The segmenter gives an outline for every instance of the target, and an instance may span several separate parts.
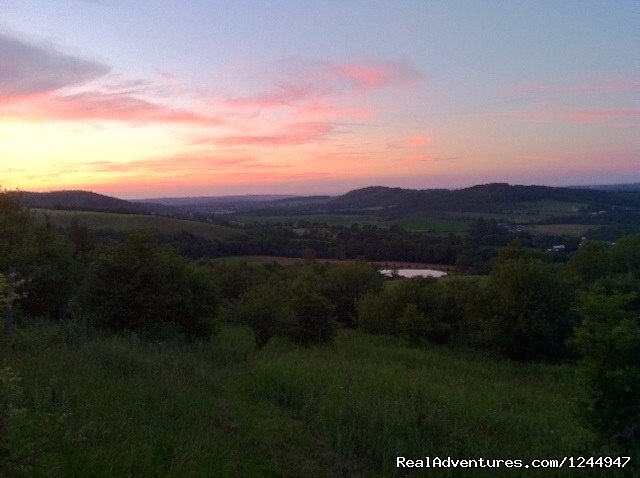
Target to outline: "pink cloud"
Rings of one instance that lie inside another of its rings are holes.
[[[84,92],[65,96],[56,96],[42,95],[14,98],[0,105],[0,113],[6,116],[51,119],[70,121],[95,120],[114,121],[137,123],[157,122],[164,123],[197,123],[205,125],[218,125],[222,123],[220,119],[195,112],[177,109],[125,94],[115,93]]]
[[[405,158],[404,162],[411,163],[436,162],[447,161],[452,161],[458,158],[452,157],[436,157],[431,155],[421,154],[419,155],[415,155],[409,156]]]
[[[265,90],[257,94],[243,97],[227,97],[226,104],[232,108],[269,109],[307,105],[311,103],[325,102],[329,98],[336,99],[345,94],[369,92],[384,87],[414,85],[423,79],[422,74],[405,62],[374,62],[352,63],[308,62],[297,60],[288,60],[277,63],[277,71],[260,76],[260,82],[269,84]]]
[[[412,85],[422,80],[422,75],[416,70],[408,64],[399,62],[377,62],[368,64],[348,63],[327,65],[327,70],[346,83],[352,88],[359,92],[368,92],[386,86]]]
[[[503,117],[512,118],[534,123],[543,124],[559,123],[561,122],[573,124],[592,123],[600,123],[610,121],[619,121],[632,119],[640,117],[640,110],[628,109],[559,109],[546,105],[534,107],[533,108],[490,113],[485,113],[485,116],[494,117]]]
[[[416,148],[423,146],[434,141],[431,137],[419,136],[413,136],[408,139],[389,142],[386,146],[390,149]]]
[[[231,135],[213,139],[212,142],[221,145],[229,146],[248,145],[270,145],[274,146],[281,145],[295,145],[307,143],[320,140],[333,132],[335,128],[329,123],[319,123],[298,123],[287,126],[280,130],[271,134],[257,135]]]
[[[420,136],[416,136],[409,139],[409,144],[412,146],[421,146],[425,144],[429,143],[433,141],[432,138]]]

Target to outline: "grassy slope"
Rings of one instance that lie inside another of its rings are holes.
[[[573,417],[574,370],[571,366],[526,365],[495,359],[480,352],[436,347],[425,349],[407,348],[393,339],[368,336],[358,332],[342,331],[333,347],[302,349],[278,340],[257,354],[251,353],[251,338],[244,329],[227,327],[208,344],[142,344],[131,338],[105,337],[79,342],[57,325],[25,329],[11,351],[3,350],[4,359],[22,375],[26,397],[56,395],[72,411],[71,422],[92,429],[91,438],[78,445],[61,449],[52,458],[64,476],[359,476],[400,476],[393,467],[396,454],[412,457],[443,455],[461,458],[555,458],[567,455],[589,455],[590,433],[578,426]],[[427,476],[496,476],[494,472],[475,470],[461,475],[460,470],[433,474]],[[558,476],[548,472],[519,473],[512,476]]]
[[[35,209],[35,214],[40,217],[46,215],[54,226],[67,227],[74,218],[90,229],[112,229],[126,232],[144,229],[156,229],[161,232],[170,234],[179,232],[183,230],[197,236],[212,240],[224,239],[237,234],[242,234],[242,230],[219,225],[160,216],[131,214],[106,213],[102,212]]]

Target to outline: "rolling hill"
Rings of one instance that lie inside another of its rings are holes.
[[[18,192],[24,204],[32,208],[55,209],[111,212],[120,213],[134,213],[141,214],[160,213],[171,214],[175,212],[175,209],[169,206],[155,203],[137,203],[88,191],[76,190],[63,190],[65,191],[42,192]]]
[[[377,186],[355,190],[329,201],[321,207],[334,212],[342,210],[347,211],[376,208],[390,210],[399,214],[422,212],[493,212],[516,207],[521,204],[547,200],[584,204],[601,208],[615,206],[636,208],[640,207],[640,194],[624,193],[598,190],[541,186],[533,186],[511,185],[503,183],[495,183],[454,190],[443,189],[415,190]]]
[[[182,231],[209,240],[224,240],[236,235],[244,235],[244,230],[215,224],[154,215],[113,213],[94,211],[85,211],[34,209],[35,216],[43,220],[47,219],[51,224],[58,227],[68,227],[74,220],[92,230],[105,230],[110,229],[123,232],[130,232],[139,230],[152,229],[164,234],[174,234]]]

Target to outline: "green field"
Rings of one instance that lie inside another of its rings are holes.
[[[259,353],[253,352],[251,335],[243,328],[226,326],[208,343],[143,343],[134,337],[102,336],[87,339],[75,325],[37,324],[20,330],[13,347],[1,349],[3,361],[21,375],[25,410],[32,414],[44,409],[55,417],[63,413],[68,444],[47,449],[35,457],[37,476],[104,477],[121,476],[364,477],[417,475],[395,471],[395,457],[450,456],[456,458],[560,458],[566,455],[593,455],[592,435],[575,422],[575,369],[568,365],[521,364],[494,358],[485,352],[434,346],[422,349],[407,347],[396,339],[342,330],[333,346],[301,348],[277,339]],[[578,474],[532,471],[509,475],[486,470],[445,470],[416,476],[596,476],[583,469]]]
[[[465,235],[473,221],[464,219],[452,218],[443,218],[423,216],[410,216],[394,221],[390,221],[397,223],[407,230],[415,232],[433,232],[445,235],[450,233],[462,235]]]
[[[153,215],[125,214],[87,211],[49,210],[35,208],[34,212],[37,218],[47,217],[52,225],[59,227],[68,227],[75,218],[81,224],[92,230],[109,229],[126,232],[149,229],[154,229],[166,234],[174,234],[182,231],[211,240],[223,240],[238,234],[243,234],[242,230],[220,225]]]
[[[375,225],[379,227],[390,227],[395,223],[409,231],[416,232],[433,232],[439,234],[465,234],[472,221],[464,219],[429,217],[424,215],[416,216],[411,216],[390,220],[384,220],[376,216],[366,215],[316,214],[318,215],[294,215],[272,216],[256,216],[252,215],[238,216],[236,220],[249,224],[253,222],[272,224],[289,224],[296,225],[303,221],[314,224],[325,224],[329,226],[349,226],[353,224],[366,225]]]
[[[525,227],[524,229],[534,234],[555,235],[563,235],[582,236],[592,229],[599,226],[578,224],[544,224],[542,225],[533,225]]]
[[[325,224],[329,226],[359,224],[373,224],[380,225],[381,220],[375,216],[368,215],[340,214],[305,214],[303,215],[272,215],[268,216],[258,215],[241,215],[236,217],[237,221],[249,224],[255,222],[269,224],[290,224],[295,225],[303,221],[314,224]]]

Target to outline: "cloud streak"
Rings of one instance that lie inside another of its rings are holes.
[[[286,126],[279,131],[271,134],[259,135],[231,135],[213,139],[212,142],[222,146],[270,145],[268,146],[298,145],[320,140],[335,131],[332,124],[328,123],[298,123]]]
[[[640,110],[628,108],[622,108],[600,109],[595,108],[577,109],[557,109],[550,106],[538,106],[533,108],[486,113],[485,116],[492,117],[500,117],[511,118],[539,124],[564,123],[574,124],[597,123],[616,121],[626,121],[640,118]]]
[[[52,47],[32,44],[0,33],[0,98],[10,98],[47,93],[63,88],[84,83],[106,75],[110,70],[108,66],[62,53]]]

